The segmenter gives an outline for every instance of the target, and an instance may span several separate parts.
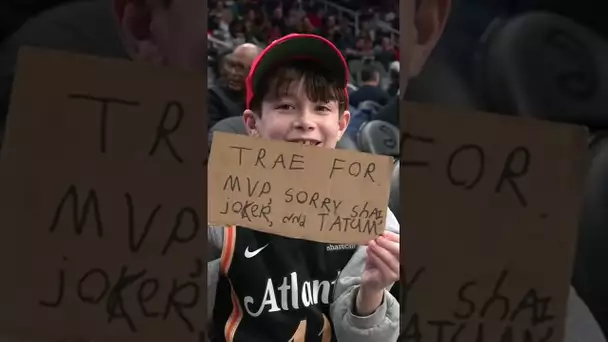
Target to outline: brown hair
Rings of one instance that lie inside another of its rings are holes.
[[[263,78],[255,91],[255,95],[251,102],[251,110],[261,116],[262,99],[269,97],[274,98],[278,98],[287,94],[291,85],[295,82],[300,82],[303,78],[305,90],[309,99],[314,102],[321,102],[338,101],[340,116],[347,108],[347,97],[344,88],[338,85],[339,83],[336,78],[331,77],[332,72],[324,68],[317,63],[313,63],[309,60],[295,60],[279,66],[275,72],[270,73]]]

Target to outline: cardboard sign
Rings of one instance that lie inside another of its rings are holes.
[[[579,127],[483,113],[476,113],[410,103],[403,105],[406,132],[403,137],[404,152],[401,163],[401,178],[403,202],[402,240],[403,289],[401,303],[404,311],[401,316],[402,332],[400,341],[419,342],[453,341],[504,342],[529,341],[563,341],[564,320],[576,239],[577,224],[583,177],[587,164],[587,131]]]
[[[206,170],[203,162],[207,155],[204,99],[205,75],[179,73],[165,68],[29,48],[21,50],[12,96],[6,139],[2,152],[0,171],[0,241],[2,278],[0,296],[3,313],[0,326],[1,334],[25,337],[35,333],[38,341],[67,340],[77,337],[90,341],[199,341],[205,329],[206,303],[205,290],[206,264]]]
[[[329,243],[354,244],[364,243],[383,233],[385,226],[391,173],[393,168],[392,158],[342,150],[336,150],[217,132],[214,136],[209,160],[208,207],[208,216],[210,223],[218,225],[236,225],[283,236]]]

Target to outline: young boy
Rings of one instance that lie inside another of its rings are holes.
[[[307,341],[386,342],[397,341],[399,333],[399,304],[388,291],[399,278],[399,225],[394,215],[388,210],[386,233],[364,246],[340,249],[331,248],[327,244],[281,237],[238,227],[209,227],[209,241],[222,250],[221,259],[209,264],[208,294],[213,304],[211,340],[224,341],[270,342]],[[322,148],[334,148],[346,129],[350,118],[346,88],[349,72],[344,58],[332,43],[320,36],[305,34],[292,34],[275,41],[263,51],[253,64],[246,83],[247,103],[244,119],[249,134],[258,137],[318,146]]]

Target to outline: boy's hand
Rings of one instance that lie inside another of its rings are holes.
[[[384,234],[369,242],[367,250],[367,258],[360,288],[356,301],[357,311],[358,315],[365,316],[372,314],[379,307],[382,302],[385,288],[400,279],[400,260],[399,256],[400,244],[400,235],[387,231]]]
[[[386,287],[399,280],[400,274],[400,235],[387,231],[384,234],[369,242],[367,250],[367,259],[362,281],[362,287],[369,291],[382,292]]]

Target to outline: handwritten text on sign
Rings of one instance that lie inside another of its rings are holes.
[[[6,257],[0,259],[0,266],[4,271],[0,301],[8,313],[0,323],[0,331],[16,335],[34,331],[41,340],[64,340],[73,337],[97,341],[199,341],[204,334],[206,261],[205,170],[201,163],[207,152],[204,125],[204,100],[200,96],[205,81],[203,76],[179,73],[165,68],[29,48],[22,50],[12,98],[6,143],[2,151],[0,206],[1,225],[0,242]]]
[[[233,224],[279,235],[330,243],[364,243],[382,233],[385,227],[392,163],[391,158],[341,150],[335,150],[216,132],[213,140],[208,173],[209,208],[207,217],[211,223],[220,225]]]
[[[401,316],[402,332],[400,340],[406,342],[465,341],[488,342],[540,342],[563,341],[566,306],[576,238],[578,211],[586,162],[587,131],[579,127],[422,104],[406,103],[401,106],[407,115],[401,116],[406,119],[400,175],[405,188],[403,214],[409,229],[403,231],[401,263],[404,267]]]

